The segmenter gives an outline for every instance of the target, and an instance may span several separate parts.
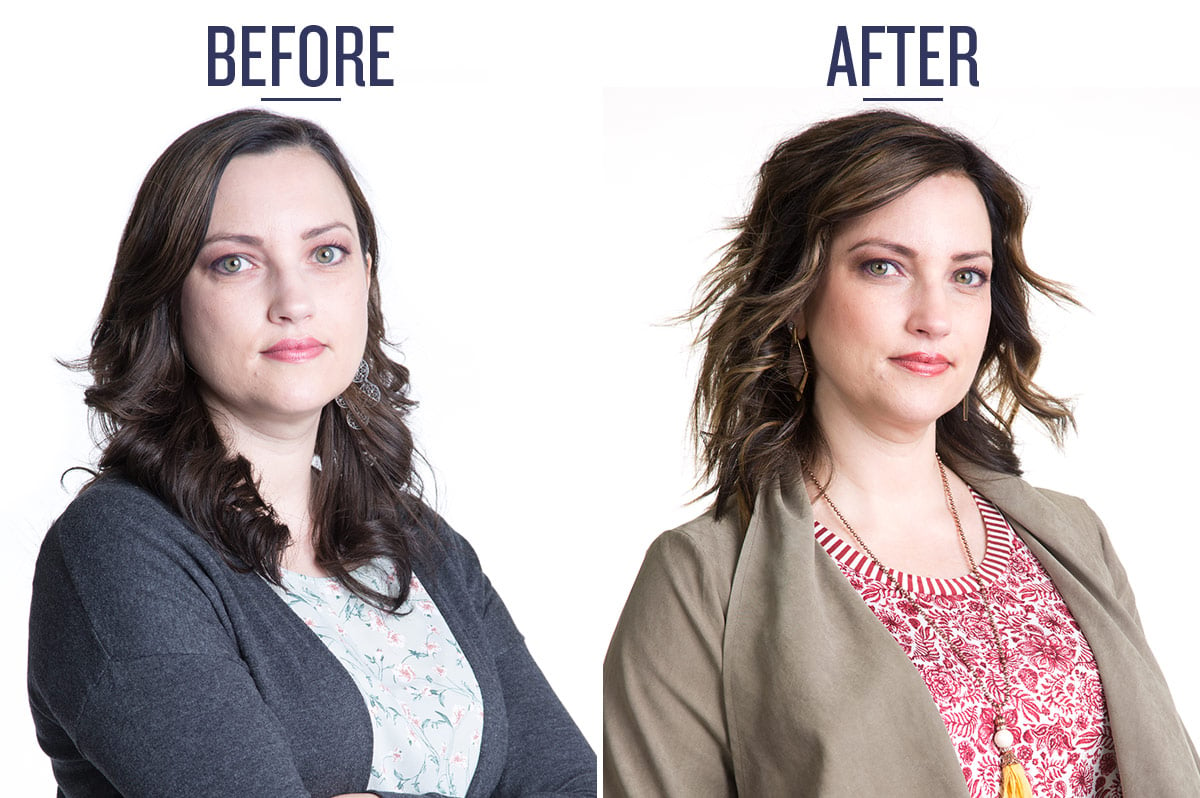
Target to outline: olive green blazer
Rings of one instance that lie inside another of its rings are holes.
[[[967,798],[961,767],[938,710],[917,670],[813,537],[813,511],[802,483],[763,491],[745,531],[731,513],[716,522],[711,513],[661,536],[651,545],[613,636],[604,665],[604,796],[708,796],[939,797]],[[1098,518],[1082,500],[1032,487],[1019,478],[962,467],[957,472],[1002,511],[1052,579],[1088,639],[1101,673],[1125,798],[1195,798],[1200,795],[1200,763],[1145,638],[1126,577]]]

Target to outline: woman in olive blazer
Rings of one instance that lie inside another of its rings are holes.
[[[693,414],[713,508],[698,520],[661,536],[650,548],[612,639],[605,665],[605,794],[609,796],[949,796],[1200,797],[1200,764],[1142,632],[1130,589],[1099,520],[1081,500],[1032,488],[1021,479],[1011,425],[1018,412],[1030,414],[1058,441],[1074,421],[1069,406],[1032,383],[1041,351],[1028,319],[1031,292],[1074,302],[1064,287],[1035,273],[1026,262],[1021,243],[1027,205],[1014,179],[963,136],[893,111],[875,111],[823,122],[780,144],[762,166],[754,202],[706,283],[692,318],[702,320],[703,357]],[[1013,557],[993,556],[992,539]],[[953,582],[951,594],[925,586]]]
[[[634,796],[967,796],[959,762],[921,676],[810,533],[814,511],[802,486],[765,489],[745,530],[731,514],[716,522],[711,513],[659,537],[652,545],[619,622],[605,662],[605,795]],[[1102,679],[1126,798],[1193,798],[1200,795],[1200,764],[1143,633],[1129,586],[1100,521],[1081,499],[1036,489],[1018,478],[960,464],[955,470],[1002,511],[1052,578],[1091,645]]]

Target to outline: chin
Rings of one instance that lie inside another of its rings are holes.
[[[932,426],[944,415],[954,410],[958,402],[947,405],[945,401],[931,402],[918,402],[914,401],[889,408],[889,415],[897,425],[916,429],[924,429]]]

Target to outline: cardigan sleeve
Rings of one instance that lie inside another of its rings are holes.
[[[551,688],[522,641],[518,641],[497,656],[496,665],[503,686],[508,723],[508,758],[493,798],[550,798],[557,796],[596,796],[596,757]]]
[[[77,500],[48,533],[36,565],[30,623],[29,691],[39,742],[50,757],[61,795],[186,796],[247,795],[289,797],[308,796],[279,722],[266,707],[222,617],[218,594],[205,581],[203,570],[180,546],[146,528],[158,520],[143,498],[140,504],[118,494],[115,500]]]
[[[688,534],[678,530],[662,535],[651,545],[614,632],[604,664],[604,794],[613,798],[628,796],[732,796],[736,794],[722,690],[723,657],[722,644],[732,574],[713,566],[714,555]]]
[[[532,658],[522,636],[468,542],[437,517],[438,536],[445,548],[437,579],[425,585],[448,620],[454,614],[461,630],[471,630],[467,640],[459,634],[459,643],[476,649],[494,668],[494,692],[485,694],[485,747],[476,774],[486,769],[484,758],[494,759],[499,771],[498,781],[491,792],[480,793],[496,798],[546,798],[574,796],[596,796],[596,756]],[[496,747],[494,733],[487,730],[501,714],[505,718],[506,733]],[[489,707],[489,700],[498,700],[503,708]],[[474,783],[470,795],[477,794]]]

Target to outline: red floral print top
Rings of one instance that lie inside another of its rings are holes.
[[[1036,798],[1115,798],[1122,795],[1102,685],[1092,651],[1065,603],[1039,563],[994,506],[972,491],[985,525],[987,548],[979,565],[1009,662],[1013,694],[1004,716],[1016,739],[1014,751],[1026,770]],[[994,709],[966,668],[905,597],[891,586],[884,571],[834,532],[816,522],[815,536],[920,672],[942,716],[959,757],[969,794],[975,798],[994,798],[1000,793],[999,754],[992,743]],[[941,579],[922,577],[896,572],[895,577],[920,603],[926,617],[957,645],[998,703],[1004,698],[1004,681],[990,623],[973,577]]]

